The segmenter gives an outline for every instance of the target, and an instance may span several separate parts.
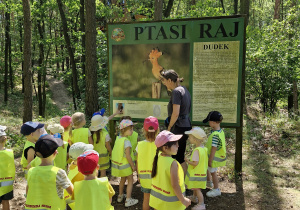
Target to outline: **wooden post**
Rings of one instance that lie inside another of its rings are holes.
[[[109,133],[112,140],[112,147],[113,147],[115,142],[116,136],[116,128],[115,130],[116,126],[116,121],[114,120],[110,120],[109,123],[109,128],[110,126]]]
[[[159,82],[153,82],[152,85],[152,98],[159,99],[161,95],[161,83]]]

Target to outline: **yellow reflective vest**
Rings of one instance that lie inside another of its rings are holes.
[[[100,170],[108,169],[110,165],[109,160],[110,162],[109,154],[106,147],[106,139],[105,139],[108,134],[107,130],[106,129],[102,129],[100,133],[100,139],[98,143],[96,143],[97,141],[97,137],[96,133],[93,134],[94,150],[98,152],[99,154],[99,162],[98,162],[100,166]]]
[[[198,147],[194,149],[191,156],[190,161],[193,161],[192,158],[194,154],[195,151],[198,151],[199,155],[199,161],[197,166],[190,165],[189,163],[188,168],[185,178],[185,185],[186,183],[188,189],[196,188],[197,189],[201,188],[202,189],[206,189],[207,173],[208,163],[207,148],[205,147]]]
[[[132,146],[131,153],[132,160],[135,161],[137,160],[136,148],[138,143],[138,133],[134,131],[133,131],[132,135],[127,137],[131,143]]]
[[[150,142],[146,140],[144,141],[142,141],[138,142],[138,162],[137,160],[138,168],[138,174],[140,181],[140,183],[142,187],[147,189],[151,189],[151,175],[153,163],[154,158],[156,154],[156,151],[157,147],[155,146],[155,142]]]
[[[68,142],[69,138],[69,131],[64,131],[63,134],[63,140],[66,142]]]
[[[36,156],[30,163],[30,166],[33,167],[39,166],[41,163],[41,158],[40,158]]]
[[[178,176],[179,180],[178,180],[181,191],[184,195],[185,191],[184,178],[184,173],[182,168],[180,164],[175,160],[171,157],[167,157],[165,156],[159,155],[157,165],[157,174],[152,180],[150,199],[149,205],[155,209],[160,210],[182,210],[186,208],[179,200],[174,191],[171,184],[171,177],[170,172],[173,161],[175,161],[178,165]]]
[[[70,195],[65,189],[64,192],[64,198],[67,204],[68,204],[71,209],[74,209],[75,207],[75,202],[76,201],[72,200],[72,195]],[[78,171],[78,167],[77,166],[72,169],[70,169],[68,176],[69,179],[72,183],[74,186],[74,182],[75,183],[73,179],[74,179],[75,175],[76,177],[78,173],[81,173]]]
[[[27,175],[28,171],[27,167],[28,163],[27,159],[25,157],[24,152],[28,147],[32,147],[35,148],[35,143],[31,142],[27,140],[25,143],[21,159],[21,163],[23,170],[25,174],[25,178],[27,179]]]
[[[12,191],[13,189],[13,184],[15,177],[15,170],[14,157],[13,150],[7,149],[3,150],[0,150],[0,197]]]
[[[49,166],[38,166],[30,169],[28,173],[28,192],[26,201],[25,206],[25,210],[30,209],[48,209],[63,210],[67,207],[65,201],[58,196],[56,188],[56,177],[58,172],[60,168],[51,165]]]
[[[131,167],[125,155],[124,144],[125,140],[129,140],[125,137],[121,137],[117,136],[114,147],[112,151],[111,164],[112,167],[111,172],[112,175],[118,177],[125,177],[131,175],[133,172]]]
[[[100,210],[98,209],[105,210],[113,210],[114,208],[110,203],[108,187],[108,178],[106,177],[102,177],[104,178],[100,178],[92,180],[84,180],[76,182],[75,181],[74,188],[74,198],[76,201],[75,206],[75,210]]]
[[[71,141],[73,144],[77,142],[82,142],[88,144],[89,144],[88,138],[89,136],[88,137],[89,132],[88,128],[78,128],[73,130],[72,131],[72,137],[69,137]]]
[[[55,166],[64,170],[66,170],[67,162],[67,154],[68,142],[64,141],[64,149],[62,146],[57,148],[58,153],[55,158],[54,160],[54,164]]]
[[[226,148],[225,135],[223,129],[220,131],[214,131],[209,135],[208,140],[205,146],[207,147],[208,151],[208,159],[209,157],[211,152],[212,144],[212,140],[213,136],[217,135],[220,138],[222,146],[219,150],[218,148],[213,159],[212,164],[212,168],[214,168],[224,166],[226,165]]]

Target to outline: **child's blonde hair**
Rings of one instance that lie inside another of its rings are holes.
[[[81,112],[77,112],[73,114],[71,118],[72,118],[72,124],[71,122],[72,127],[76,127],[80,125],[85,119],[85,114]],[[72,129],[70,129],[69,132],[69,136],[72,137]]]

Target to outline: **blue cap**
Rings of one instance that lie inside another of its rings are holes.
[[[93,116],[98,115],[99,115],[103,116],[105,112],[105,109],[103,108],[99,111],[94,113]]]

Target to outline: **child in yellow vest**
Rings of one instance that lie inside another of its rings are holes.
[[[67,115],[63,116],[60,120],[60,125],[63,126],[64,129],[63,136],[64,141],[68,142],[70,146],[71,144],[69,138],[69,133],[72,128],[72,118],[70,116]]]
[[[26,189],[27,199],[26,197],[25,209],[37,209],[37,206],[43,209],[51,209],[64,210],[66,207],[66,203],[63,197],[63,190],[66,189],[71,195],[73,192],[73,186],[68,178],[66,173],[63,169],[53,166],[52,163],[55,158],[57,154],[57,148],[63,145],[63,141],[61,139],[55,138],[51,135],[42,135],[36,143],[35,148],[36,155],[41,158],[41,163],[40,165],[30,169],[28,173],[28,183]]]
[[[50,134],[54,136],[56,138],[61,138],[63,141],[63,145],[57,149],[58,153],[55,159],[54,160],[54,164],[55,166],[65,170],[67,169],[68,150],[69,145],[68,142],[65,141],[62,135],[64,131],[64,127],[59,124],[52,124],[54,125],[50,125],[46,128],[50,131]]]
[[[191,130],[184,133],[189,135],[189,139],[190,143],[195,145],[195,149],[194,149],[190,158],[185,160],[188,164],[187,172],[185,178],[185,183],[188,189],[193,189],[193,195],[188,197],[192,202],[197,203],[191,210],[205,210],[204,198],[201,189],[206,189],[207,172],[208,164],[207,148],[203,145],[207,137],[203,129],[199,127],[195,127]]]
[[[138,144],[136,148],[137,156],[137,169],[140,185],[141,183],[141,191],[142,191],[144,195],[143,204],[143,210],[150,210],[149,201],[151,189],[151,175],[153,163],[153,160],[155,156],[156,152],[155,139],[159,131],[159,124],[157,118],[150,116],[144,120],[144,134],[146,138],[146,140],[138,142]]]
[[[84,209],[93,210],[100,210],[98,209],[107,210],[112,210],[115,208],[111,204],[112,200],[112,196],[116,193],[115,192],[109,182],[107,177],[97,178],[99,167],[98,163],[99,157],[98,153],[92,149],[91,151],[87,151],[80,155],[77,159],[78,169],[84,176],[84,180],[76,182],[74,185],[74,191],[73,198],[75,201],[75,210],[86,210]]]
[[[33,122],[29,121],[29,122],[24,123],[21,127],[20,133],[24,135],[26,137],[26,141],[24,147],[21,159],[21,163],[23,170],[25,173],[25,177],[27,180],[27,174],[30,167],[30,163],[35,159],[35,153],[34,149],[35,147],[35,143],[41,135],[46,134],[48,134],[47,133],[44,128],[44,124],[39,123],[37,122]],[[35,161],[35,165],[39,165],[41,161],[38,157]]]
[[[74,183],[78,181],[84,180],[84,175],[80,172],[78,170],[77,162],[77,158],[86,151],[93,150],[93,145],[89,144],[87,144],[80,142],[76,142],[78,143],[75,143],[70,147],[69,154],[70,159],[74,160],[71,162],[69,169],[68,177],[74,186]],[[64,198],[66,201],[66,202],[71,209],[74,209],[75,205],[74,200],[71,199],[72,194],[69,194],[65,189],[64,194]]]
[[[83,128],[83,127],[86,123],[85,116],[84,114],[80,112],[77,112],[72,115],[72,125],[74,128],[74,130],[70,129],[69,134],[69,138],[71,142],[71,144],[73,144],[77,142],[82,142],[88,144],[93,144],[93,141],[91,133],[89,129],[87,128]]]
[[[89,128],[92,134],[94,144],[94,148],[99,154],[100,175],[101,177],[105,177],[106,175],[106,171],[110,166],[110,157],[112,152],[111,143],[111,139],[105,127],[108,122],[108,118],[107,117],[103,117],[100,115],[94,115],[91,120],[91,124],[90,128]]]
[[[133,124],[131,120],[127,120],[123,119],[119,126],[121,132],[120,136],[117,136],[114,147],[112,151],[112,155],[111,159],[112,169],[111,174],[116,177],[122,177],[119,186],[119,193],[117,201],[122,202],[125,197],[123,193],[126,179],[128,180],[127,189],[127,197],[125,203],[125,207],[129,207],[138,203],[138,200],[131,198],[131,196],[133,185],[133,171],[136,171],[136,167],[132,159],[131,154],[131,144],[127,137],[131,135],[133,131]]]
[[[127,137],[131,144],[132,148],[131,152],[131,156],[133,161],[136,162],[137,158],[137,154],[135,148],[136,148],[139,141],[138,134],[137,132],[133,131],[131,135]],[[120,122],[125,119],[127,120],[131,120],[132,122],[132,118],[129,116],[124,116],[120,118]]]
[[[175,135],[169,131],[165,130],[158,134],[155,140],[155,144],[157,148],[153,163],[152,174],[151,172],[152,181],[150,197],[150,201],[149,205],[153,208],[157,210],[181,210],[185,209],[192,203],[189,199],[184,196],[185,191],[184,178],[184,173],[182,168],[180,164],[176,160],[172,158],[172,155],[176,155],[178,150],[178,141],[183,135]]]
[[[12,150],[6,148],[5,146],[7,138],[6,137],[6,131],[5,133],[6,126],[2,126],[0,124],[0,175],[0,207],[2,203],[2,209],[5,210],[9,210],[10,208],[9,200],[13,199],[13,184],[15,177],[15,172],[14,155]]]
[[[216,111],[211,111],[208,115],[203,121],[203,123],[205,123],[209,122],[209,126],[213,129],[212,130],[208,138],[208,140],[205,146],[207,147],[208,151],[208,162],[207,181],[207,185],[208,187],[212,187],[212,183],[213,181],[213,189],[212,189],[205,194],[209,197],[213,197],[220,196],[221,192],[218,185],[218,178],[217,173],[218,167],[225,166],[226,164],[226,148],[225,135],[223,130],[221,129],[220,125],[221,121],[222,123],[223,117],[220,112]],[[212,177],[212,182],[211,183],[211,179]]]

